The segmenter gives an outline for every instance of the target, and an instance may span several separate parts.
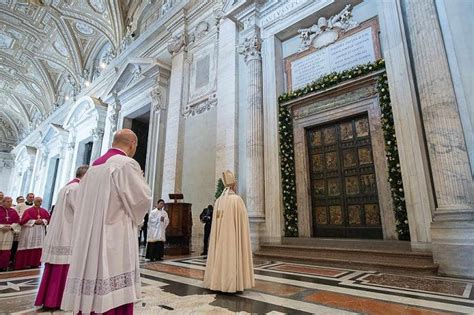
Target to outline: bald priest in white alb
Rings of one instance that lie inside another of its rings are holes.
[[[85,314],[94,313],[133,314],[133,303],[138,301],[141,295],[138,248],[136,236],[137,227],[151,206],[151,191],[144,179],[139,164],[132,158],[136,152],[137,137],[130,129],[123,129],[116,132],[111,149],[93,163],[74,195],[74,223],[71,260],[61,308],[68,311]]]
[[[235,193],[236,187],[236,181],[234,176],[231,171],[226,171],[223,175],[223,180],[226,187],[220,197],[216,200],[214,208],[207,261],[204,278],[204,287],[217,291],[228,292],[236,292],[251,288],[255,285],[251,244],[250,240],[249,221],[246,207],[241,197]]]

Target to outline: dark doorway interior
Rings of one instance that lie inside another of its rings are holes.
[[[45,194],[42,207],[49,210],[51,209],[53,196],[54,194],[54,190],[58,173],[59,159],[60,158],[56,157],[52,159],[51,158],[47,179]]]
[[[139,163],[142,170],[145,171],[146,161],[146,156],[147,152],[148,140],[149,122],[150,112],[147,112],[137,117],[132,120],[132,125],[131,129],[135,132],[138,138],[138,144],[136,153],[134,159]]]
[[[83,164],[85,165],[89,165],[90,163],[92,151],[93,146],[93,142],[91,141],[85,144],[83,160]]]

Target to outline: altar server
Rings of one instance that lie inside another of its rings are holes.
[[[69,261],[72,251],[71,246],[71,242],[74,219],[74,211],[71,199],[74,191],[78,189],[80,181],[86,173],[89,167],[88,165],[82,165],[76,171],[76,177],[67,184],[59,191],[54,213],[51,217],[44,243],[41,260],[45,265],[40,285],[35,302],[35,306],[42,306],[47,309],[58,309],[60,308],[66,280],[69,266]]]
[[[74,211],[74,223],[71,259],[61,309],[78,313],[133,314],[133,303],[138,301],[141,295],[140,274],[137,239],[136,235],[138,226],[142,221],[145,214],[151,207],[151,191],[142,174],[139,164],[132,158],[135,154],[138,140],[135,134],[129,129],[122,129],[115,133],[111,149],[95,161],[81,182],[73,197]]]
[[[232,172],[226,171],[223,175],[223,180],[226,187],[220,197],[216,200],[213,215],[209,248],[204,278],[204,287],[217,291],[228,292],[235,292],[250,288],[255,285],[250,237],[248,216],[246,207],[241,197],[236,194],[236,181]]]
[[[39,267],[41,263],[42,248],[44,243],[46,228],[50,220],[50,216],[46,209],[42,208],[42,197],[35,197],[33,203],[34,205],[25,211],[22,216],[20,221],[21,227],[21,231],[19,237],[18,249],[16,254],[14,268],[16,270],[31,267]]]
[[[164,247],[166,239],[166,229],[169,223],[168,213],[164,209],[164,200],[160,199],[157,203],[157,206],[151,212],[149,216],[148,223],[148,241],[147,245],[146,258],[152,261],[158,260],[161,261],[164,255]]]

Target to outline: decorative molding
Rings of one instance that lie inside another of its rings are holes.
[[[200,21],[202,22],[199,22],[194,30],[195,31],[190,34],[190,42],[194,42],[198,41],[206,36],[209,32],[210,27],[209,23],[205,21]]]
[[[104,133],[104,129],[100,128],[93,128],[90,133],[92,137],[94,142],[99,141],[103,138]]]
[[[344,33],[358,26],[360,24],[352,19],[352,9],[350,4],[347,4],[343,10],[337,14],[329,18],[321,17],[318,19],[317,23],[306,29],[299,29],[298,32],[301,39],[301,44],[299,50],[299,52],[305,51],[313,45],[318,49],[334,43],[339,37],[340,33]]]
[[[120,113],[122,107],[118,95],[117,91],[114,90],[112,93],[114,100],[114,102],[110,105],[109,106],[110,110],[108,111],[110,112],[109,116],[109,120],[111,123],[111,129],[114,133],[117,129],[119,113]]]
[[[153,111],[156,112],[167,109],[164,100],[164,93],[162,92],[162,88],[158,86],[155,86],[150,93],[150,95],[152,102]]]
[[[172,37],[172,38],[169,42],[167,48],[168,50],[173,56],[179,53],[185,49],[188,43],[188,39],[186,34],[187,33],[183,32],[179,34]]]
[[[214,93],[202,101],[193,104],[187,105],[183,113],[183,116],[185,119],[205,112],[210,110],[215,107],[216,107],[218,102],[216,93]]]
[[[160,12],[162,16],[164,15],[172,9],[173,5],[173,0],[163,0],[163,3],[161,7]]]

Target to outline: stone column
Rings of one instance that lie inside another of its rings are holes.
[[[399,0],[392,1],[378,0],[378,7],[383,53],[385,59],[393,113],[402,177],[405,193],[405,197],[411,241],[411,247],[416,250],[431,251],[431,235],[429,229],[432,219],[432,212],[434,208],[434,199],[432,191],[429,167],[428,156],[426,151],[422,120],[416,95],[414,79],[411,67],[407,41],[404,30],[404,23]]]
[[[163,168],[165,133],[165,128],[167,112],[167,92],[169,76],[169,71],[160,69],[156,84],[150,93],[151,101],[151,109],[149,133],[150,135],[148,160],[147,163],[150,167],[147,173],[147,180],[153,193],[154,202],[162,197],[163,172]]]
[[[279,111],[278,96],[284,92],[284,76],[282,48],[281,41],[274,35],[263,36],[262,51],[264,56],[263,63],[263,101],[265,105],[264,110],[264,121],[266,129],[264,135],[264,149],[265,183],[269,183],[265,186],[265,241],[270,242],[277,243],[281,242],[282,233],[284,221],[282,211],[282,192],[280,168],[279,145]]]
[[[184,88],[184,73],[185,51],[187,40],[184,30],[181,34],[174,36],[168,45],[168,49],[172,56],[172,64],[170,80],[169,99],[168,103],[165,146],[163,180],[162,193],[165,200],[169,193],[182,192],[183,151],[184,133],[184,124],[182,114],[182,95]]]
[[[415,71],[422,113],[437,204],[431,229],[432,237],[433,255],[435,262],[439,264],[439,272],[453,276],[474,277],[474,209],[473,182],[462,126],[440,26],[434,0],[402,0],[402,7],[406,20],[407,31],[412,50],[414,71]]]
[[[90,163],[92,163],[100,156],[102,144],[104,132],[104,130],[99,128],[95,128],[91,130],[91,135],[93,139],[93,143],[91,155]]]
[[[237,53],[235,48],[237,44],[237,26],[232,20],[225,18],[220,21],[219,27],[218,58],[217,96],[218,100],[217,113],[216,146],[216,180],[222,177],[222,173],[226,170],[230,170],[238,177],[237,171],[238,169],[238,98],[237,93],[238,81],[237,68],[238,62]]]
[[[247,153],[247,190],[246,199],[250,217],[255,218],[264,219],[264,201],[265,193],[264,189],[263,146],[263,121],[262,72],[261,39],[257,28],[254,33],[247,37],[239,48],[239,53],[243,55],[247,66],[247,78],[248,82],[247,91],[247,109],[246,113],[247,123],[246,145]]]

